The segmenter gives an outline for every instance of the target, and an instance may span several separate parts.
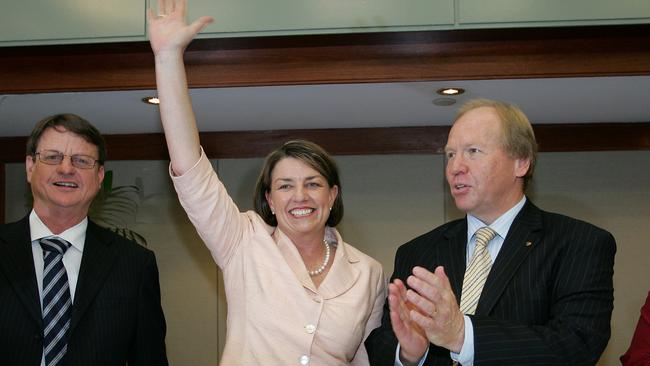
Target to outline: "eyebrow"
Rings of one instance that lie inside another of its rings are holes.
[[[58,150],[54,149],[42,149],[39,151],[36,152],[41,152],[45,151],[59,153],[57,154],[62,154],[68,156],[87,156],[93,158],[95,157],[90,153],[79,153],[67,154]]]
[[[304,179],[305,181],[309,181],[314,180],[320,178],[325,178],[321,175],[315,175],[313,176],[309,176]],[[277,178],[273,181],[275,182],[279,181],[286,182],[292,182],[296,179],[292,178]]]

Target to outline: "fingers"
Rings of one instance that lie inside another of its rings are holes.
[[[442,266],[438,266],[435,270],[434,275],[441,280],[443,285],[447,287],[451,288],[450,281],[449,283],[449,278],[447,277],[443,267]]]
[[[157,3],[158,15],[164,14],[168,14],[168,9],[166,9],[167,5],[167,1],[165,0],[158,0]]]
[[[434,312],[430,315],[424,314],[421,312],[413,310],[409,314],[409,318],[422,329],[426,332],[431,330],[437,328],[435,318],[436,314]]]
[[[411,320],[410,314],[413,308],[406,300],[406,288],[403,282],[397,279],[388,285],[388,298],[392,327],[395,334],[401,347],[401,352],[400,356],[412,361],[419,360],[426,351],[428,345],[428,341],[425,333],[418,325]]]
[[[404,294],[406,292],[404,284],[400,281],[396,279],[396,282],[389,284],[389,293],[388,298],[391,315],[394,314],[399,317],[400,322],[408,321],[408,310],[405,303],[406,299]]]
[[[394,332],[398,338],[402,338],[408,331],[407,323],[410,321],[408,311],[404,302],[404,298],[402,294],[404,286],[398,279],[399,284],[391,283],[389,285],[389,291],[388,300],[390,312],[390,316],[393,329]]]
[[[407,304],[412,304],[413,308],[409,312],[409,319],[411,326],[421,328],[425,333],[429,342],[454,351],[461,347],[464,334],[464,320],[460,312],[456,298],[443,267],[439,266],[433,272],[421,267],[415,267],[407,280],[408,288],[405,296]]]
[[[165,17],[178,11],[183,18],[186,14],[187,4],[187,0],[157,0],[157,7],[158,11],[157,13],[157,17]]]
[[[437,311],[437,307],[435,303],[424,297],[420,295],[416,292],[411,289],[409,289],[406,294],[406,298],[413,306],[411,310],[416,311],[422,314],[422,315],[431,317],[434,316]]]
[[[412,271],[414,275],[420,278],[429,282],[433,281],[436,277],[435,274],[426,269],[422,267],[417,266],[415,267],[414,267]],[[443,267],[439,266],[435,269],[437,270]]]
[[[421,267],[415,267],[413,270],[413,274],[407,278],[407,283],[411,289],[415,291],[421,296],[431,301],[437,301],[436,297],[439,296],[440,285],[436,275]]]

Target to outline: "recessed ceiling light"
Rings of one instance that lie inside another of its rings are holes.
[[[442,88],[437,90],[437,94],[447,96],[454,96],[459,95],[464,93],[465,91],[464,89],[460,88],[446,87],[448,88]]]
[[[160,100],[156,97],[144,97],[146,98],[142,98],[142,100],[144,103],[156,105],[160,104]]]

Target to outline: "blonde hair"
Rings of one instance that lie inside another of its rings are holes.
[[[483,107],[489,107],[495,110],[500,119],[502,128],[502,147],[508,153],[510,157],[517,159],[529,159],[530,163],[529,169],[523,178],[524,188],[526,188],[533,176],[538,147],[532,126],[527,117],[520,108],[513,104],[497,100],[483,99],[474,99],[467,102],[461,106],[457,113],[454,123],[466,113],[472,110]]]

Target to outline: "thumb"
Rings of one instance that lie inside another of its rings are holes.
[[[203,16],[201,17],[195,21],[189,26],[193,33],[197,34],[202,30],[208,25],[212,23],[214,20],[212,17],[208,16]]]

